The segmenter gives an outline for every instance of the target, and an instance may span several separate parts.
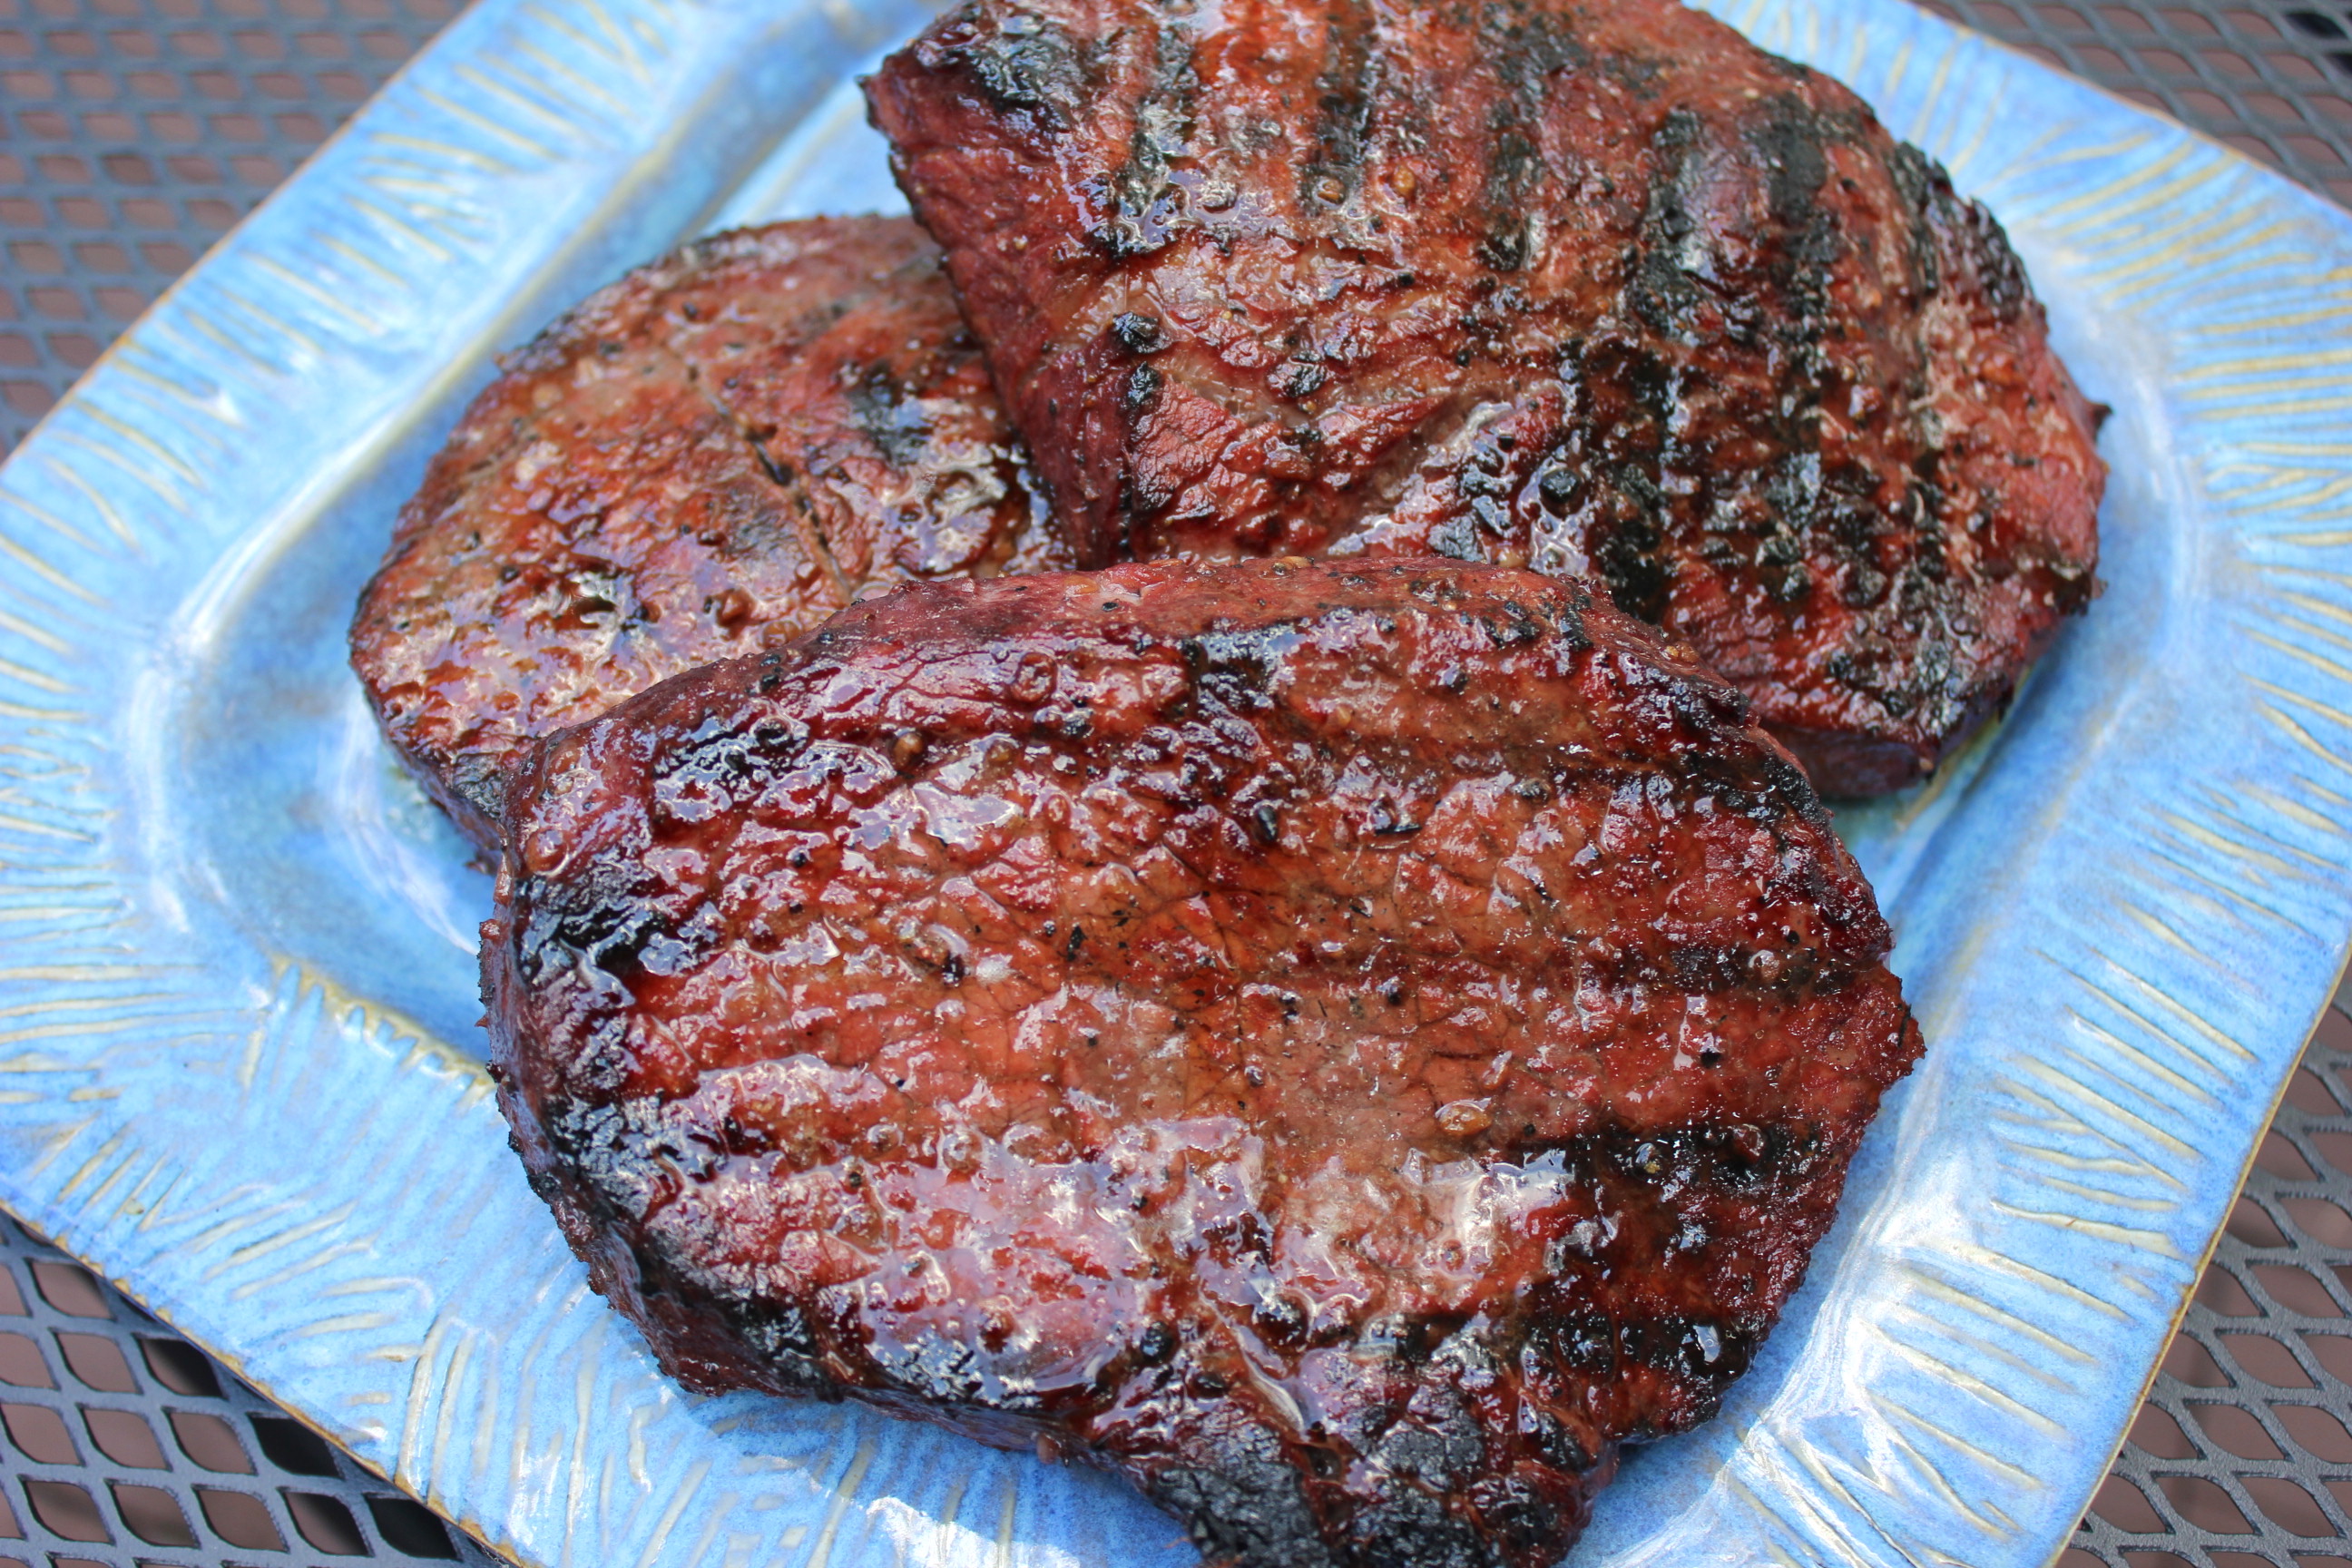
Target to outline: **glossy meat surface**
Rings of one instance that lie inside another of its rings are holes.
[[[353,663],[393,743],[476,841],[493,847],[505,778],[527,740],[595,713],[672,674],[806,630],[868,588],[912,578],[1066,566],[1073,558],[1026,483],[1017,443],[955,307],[933,247],[904,218],[793,222],[700,240],[595,294],[511,360],[466,415],[403,514],[384,565],[363,595],[352,631]]]
[[[1871,794],[1914,781],[2006,700],[2024,669],[2093,593],[2103,466],[2093,449],[2095,416],[2048,346],[2042,311],[1998,225],[1844,89],[1668,0],[970,0],[888,61],[868,90],[915,211],[937,237],[1003,391],[1086,559],[1414,551],[1601,577],[1620,607],[1664,626],[1745,692],[1829,794]]]
[[[1118,1469],[1185,1522],[1212,1562],[1265,1568],[1549,1568],[1581,1528],[1622,1441],[1681,1430],[1710,1413],[1800,1279],[1879,1098],[1918,1052],[1872,894],[1785,752],[1746,721],[1743,700],[1580,582],[1429,560],[1340,564],[1169,563],[900,589],[784,647],[683,676],[537,748],[522,775],[483,966],[502,1100],[534,1180],[596,1279],[688,1385],[856,1395],[1008,1444],[1034,1442]]]

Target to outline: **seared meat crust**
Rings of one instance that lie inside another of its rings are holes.
[[[1200,8],[1140,0],[970,0],[888,61],[868,90],[915,211],[942,244],[972,324],[1085,559],[1397,550],[1600,575],[1617,605],[1690,641],[1833,794],[1872,794],[1914,781],[2006,700],[2024,670],[2093,593],[2103,466],[2094,451],[2095,416],[2048,346],[2042,312],[1999,226],[1838,82],[1757,49],[1723,25],[1667,0],[1234,0]]]
[[[392,743],[473,838],[494,848],[500,796],[519,750],[531,737],[593,715],[672,674],[808,629],[870,586],[918,577],[1068,566],[1073,557],[1025,481],[1017,444],[928,241],[904,218],[794,222],[697,241],[594,295],[514,357],[467,412],[403,513],[383,567],[364,593],[352,633],[353,663]]]
[[[520,776],[484,973],[502,1098],[533,1181],[608,1294],[688,1386],[855,1395],[1012,1445],[1038,1441],[1117,1468],[1184,1521],[1213,1563],[1274,1568],[1549,1568],[1580,1530],[1621,1442],[1683,1429],[1710,1413],[1798,1283],[1877,1101],[1919,1050],[1871,893],[1787,752],[1748,721],[1745,700],[1579,580],[1431,561],[1155,565],[904,587],[782,648],[684,675],[536,748]]]

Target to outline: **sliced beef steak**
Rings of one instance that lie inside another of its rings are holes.
[[[1673,0],[1232,0],[1202,7],[1143,0],[970,0],[888,61],[868,89],[914,209],[937,237],[1003,390],[1085,558],[1408,550],[1601,577],[1617,605],[1691,642],[1834,794],[1871,794],[1916,780],[2003,702],[2060,624],[2093,595],[2103,465],[2094,451],[2095,416],[2048,345],[2042,311],[1998,225],[1837,82],[1766,53]]]
[[[928,241],[905,219],[864,218],[785,224],[701,240],[599,292],[520,353],[469,410],[403,514],[383,568],[365,591],[352,634],[353,663],[392,742],[472,837],[494,846],[499,803],[516,752],[530,737],[592,715],[672,674],[813,626],[869,586],[905,579],[1068,565],[1073,557],[1025,482],[1017,445]]]
[[[1213,1563],[1266,1568],[1549,1567],[1580,1530],[1622,1442],[1683,1429],[1710,1413],[1798,1283],[1881,1095],[1918,1052],[1873,896],[1786,752],[1748,721],[1745,700],[1580,581],[1429,560],[1360,563],[1161,563],[900,589],[784,647],[682,676],[536,748],[521,774],[484,973],[502,1097],[533,1180],[606,1293],[689,1386],[856,1395],[1007,1443],[1043,1442],[1118,1469],[1183,1520]]]

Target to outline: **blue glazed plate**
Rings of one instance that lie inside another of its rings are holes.
[[[488,884],[386,758],[342,664],[342,626],[399,502],[499,347],[517,343],[570,299],[702,226],[772,216],[896,205],[848,79],[925,17],[911,0],[484,0],[140,323],[0,472],[0,1198],[388,1476],[526,1564],[1180,1565],[1193,1560],[1174,1525],[1113,1481],[845,1407],[683,1396],[586,1285],[510,1156],[479,1065],[471,944]],[[2112,405],[2105,598],[2039,670],[2005,723],[1925,790],[1840,818],[1887,902],[1931,1053],[1868,1141],[1842,1219],[1762,1360],[1706,1428],[1633,1455],[1576,1560],[1598,1564],[1935,1563],[2040,1568],[2063,1546],[2126,1426],[2352,933],[2352,219],[2208,142],[1890,0],[1760,0],[1726,14],[1764,44],[1843,76],[2009,225],[2086,389]]]

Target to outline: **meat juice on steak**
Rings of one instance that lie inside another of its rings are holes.
[[[782,647],[679,677],[535,748],[521,772],[483,968],[501,1099],[533,1181],[605,1293],[689,1387],[856,1396],[1012,1445],[1044,1439],[1122,1473],[1183,1521],[1212,1563],[1261,1568],[1551,1565],[1579,1531],[1622,1442],[1681,1430],[1712,1412],[1798,1282],[1881,1095],[1918,1053],[1872,893],[1786,752],[1749,721],[1746,700],[1578,579],[1425,561],[1143,565],[900,588]]]
[[[1870,795],[1916,781],[2002,704],[2063,621],[2093,595],[2104,466],[2094,451],[2095,416],[2048,345],[2043,313],[1998,224],[1837,81],[1754,47],[1726,26],[1667,0],[969,0],[885,64],[868,95],[916,213],[935,236],[1011,408],[1087,563],[1132,557],[1402,550],[1601,576],[1619,607],[1664,625],[1740,689],[1830,795]]]
[[[699,240],[598,292],[512,359],[466,414],[403,514],[383,567],[364,593],[352,633],[353,665],[394,746],[475,841],[495,848],[499,798],[518,752],[531,737],[591,716],[670,675],[814,626],[868,587],[917,577],[1067,566],[1075,559],[1026,483],[1017,444],[928,240],[905,218],[793,222]]]

